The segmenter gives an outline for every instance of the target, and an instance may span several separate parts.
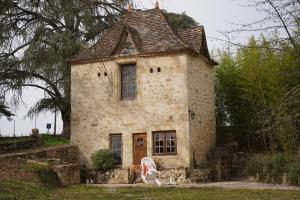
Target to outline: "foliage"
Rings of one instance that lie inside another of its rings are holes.
[[[280,51],[271,47],[267,39],[262,36],[258,40],[253,37],[248,42],[247,48],[242,48],[238,50],[237,54],[233,55],[229,52],[221,52],[220,64],[215,70],[216,78],[216,108],[217,126],[218,134],[222,134],[222,130],[231,127],[231,139],[237,140],[240,144],[254,150],[265,150],[274,152],[283,151],[293,153],[296,149],[298,139],[300,131],[299,127],[300,113],[299,99],[300,95],[300,70],[294,49],[290,45],[282,44],[285,51]]]
[[[248,160],[246,164],[246,171],[248,176],[257,177],[259,181],[265,182],[278,183],[282,183],[283,178],[286,174],[288,175],[287,180],[290,184],[296,185],[300,184],[298,181],[300,177],[300,159],[299,155],[291,158],[287,155],[281,153],[274,155],[260,154],[252,155]]]
[[[6,0],[1,1],[0,12],[0,95],[5,97],[7,92],[12,92],[16,105],[22,96],[22,89],[25,87],[31,87],[43,90],[45,95],[44,98],[37,102],[35,106],[31,108],[28,114],[32,117],[35,114],[44,111],[51,111],[60,110],[63,122],[63,134],[68,138],[70,133],[70,65],[65,62],[66,59],[77,54],[83,49],[95,41],[101,32],[112,25],[116,20],[117,16],[124,11],[123,7],[129,1],[123,0],[114,0],[110,1],[94,0],[49,0],[45,1],[31,0],[25,0],[11,1]]]
[[[275,199],[286,200],[298,200],[300,193],[298,190],[254,190],[226,189],[210,187],[197,188],[155,187],[143,187],[123,188],[119,188],[115,190],[110,190],[100,187],[96,187],[83,185],[60,187],[41,185],[28,182],[23,182],[15,180],[9,181],[0,181],[0,198],[9,196],[12,199],[22,199],[24,200],[41,199],[45,200],[50,199],[94,199],[108,199],[112,200],[125,199],[146,199],[169,200],[177,200],[181,199],[194,200],[229,200],[236,199],[259,200]]]
[[[168,12],[164,10],[163,11],[168,21],[172,26],[173,27],[177,28],[177,29],[190,27],[197,26],[198,24],[193,18],[189,16],[184,12],[180,14],[178,13],[174,13]]]
[[[14,115],[9,111],[7,106],[5,104],[3,100],[2,101],[0,97],[0,118],[2,116],[6,116],[8,118],[12,116]]]
[[[34,172],[38,178],[40,183],[50,185],[60,185],[60,182],[57,173],[56,173],[47,165],[40,164],[36,163],[27,163],[27,164],[26,168]]]
[[[300,185],[300,162],[298,163],[294,163],[289,165],[288,168],[288,177],[291,183],[291,184],[296,185]]]
[[[107,149],[102,149],[95,152],[91,155],[92,166],[97,170],[101,170],[105,172],[108,171],[113,168],[114,162],[115,162],[114,158],[113,153],[111,150]]]

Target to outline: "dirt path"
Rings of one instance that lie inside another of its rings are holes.
[[[162,185],[162,187],[169,187],[186,188],[190,188],[197,187],[195,188],[208,187],[217,187],[229,189],[260,189],[281,190],[300,190],[300,187],[294,186],[283,185],[275,184],[269,184],[253,182],[237,181],[231,181],[229,182],[221,182],[211,183],[191,184],[171,185]],[[114,189],[119,188],[124,188],[145,187],[156,187],[158,186],[139,184],[94,184],[90,186],[94,186],[108,188]]]

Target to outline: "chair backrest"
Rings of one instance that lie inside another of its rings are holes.
[[[152,158],[148,157],[145,157],[141,159],[141,166],[145,166],[144,165],[148,168],[149,171],[157,171],[156,168],[156,166]]]

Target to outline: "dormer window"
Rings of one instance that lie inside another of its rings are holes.
[[[130,41],[126,41],[124,44],[123,48],[120,53],[120,55],[129,55],[134,54],[135,50],[131,42]]]
[[[136,97],[136,64],[131,64],[127,65],[121,65],[121,99],[135,99]]]

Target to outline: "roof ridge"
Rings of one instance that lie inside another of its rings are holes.
[[[180,37],[178,35],[177,31],[174,30],[174,29],[170,24],[165,15],[162,11],[161,9],[156,9],[154,10],[158,10],[160,15],[161,15],[169,28],[170,31],[172,31],[170,32],[174,34],[176,38],[184,47],[188,49],[190,48],[186,43],[182,41]]]
[[[130,39],[138,52],[141,52],[141,50],[138,44],[136,42],[138,41],[135,41],[136,37],[135,36],[132,32],[133,30],[135,31],[134,27],[131,27],[128,23],[127,25],[127,22],[125,26],[128,32],[128,37],[129,35]],[[137,33],[138,35],[138,32]]]
[[[175,30],[180,30],[193,29],[200,28],[204,28],[204,26],[202,25],[195,25],[195,26],[181,27]]]

